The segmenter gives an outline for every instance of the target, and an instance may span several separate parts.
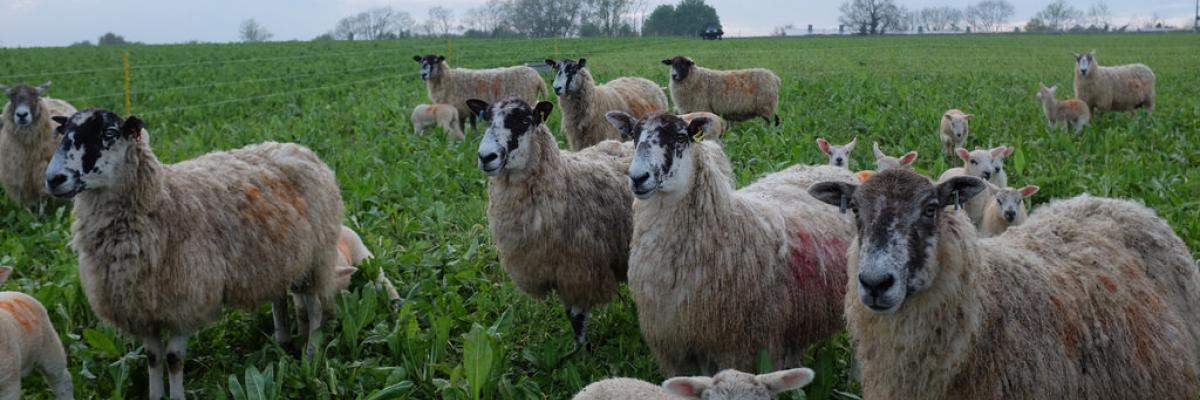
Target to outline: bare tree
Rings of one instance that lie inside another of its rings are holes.
[[[964,18],[962,10],[947,6],[941,6],[939,7],[926,7],[919,11],[921,23],[930,31],[938,31],[957,30]]]
[[[970,25],[977,31],[983,31],[994,32],[999,30],[1015,13],[1015,8],[1005,0],[984,0],[977,4],[968,7],[965,13],[966,18]]]
[[[376,40],[409,36],[415,25],[413,19],[409,13],[396,10],[389,6],[374,8],[340,19],[331,34],[334,38],[342,40]]]
[[[482,6],[469,9],[464,15],[463,20],[464,25],[469,29],[485,33],[489,35],[494,35],[504,27],[505,16],[504,1],[500,0],[490,0]]]
[[[860,34],[868,34],[872,35],[883,34],[895,28],[900,22],[900,8],[896,6],[893,0],[848,0],[839,8],[842,14],[838,21],[857,29]]]
[[[626,22],[626,14],[630,11],[634,4],[634,0],[587,0],[590,11],[587,16],[590,21],[598,26],[602,34],[606,36],[617,36],[623,31],[623,26],[629,26],[630,31],[633,25]]]
[[[447,8],[440,6],[432,7],[428,12],[428,22],[431,27],[429,33],[441,36],[449,36],[454,29],[454,22],[453,11]]]
[[[272,38],[274,36],[254,19],[247,19],[242,22],[239,28],[240,39],[244,42],[259,42],[266,41]]]
[[[505,7],[509,22],[514,29],[521,33],[531,37],[560,37],[569,36],[575,32],[585,11],[585,0],[509,0]]]
[[[1056,31],[1063,31],[1068,30],[1081,15],[1079,11],[1065,2],[1065,0],[1057,0],[1038,13],[1034,17],[1040,20],[1050,29]]]

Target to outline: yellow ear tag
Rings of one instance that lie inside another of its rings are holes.
[[[705,131],[701,131],[692,136],[693,142],[698,143],[702,141],[704,137]]]

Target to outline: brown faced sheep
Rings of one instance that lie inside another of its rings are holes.
[[[807,368],[797,368],[765,374],[755,375],[731,369],[722,371],[712,377],[678,377],[669,379],[660,386],[636,379],[624,378],[612,378],[590,384],[573,397],[573,400],[672,400],[693,399],[716,400],[770,400],[781,393],[801,388],[811,382],[815,373]]]
[[[955,148],[964,147],[969,135],[969,122],[973,117],[973,115],[965,113],[958,109],[950,109],[943,114],[940,123],[939,135],[945,156],[952,158],[955,156]]]
[[[1048,126],[1052,128],[1058,128],[1060,122],[1064,129],[1068,129],[1073,125],[1076,133],[1081,132],[1090,121],[1091,115],[1088,105],[1084,101],[1077,99],[1057,100],[1055,96],[1057,86],[1047,88],[1043,83],[1039,82],[1039,91],[1037,95],[1043,105],[1043,110]]]
[[[466,120],[470,121],[472,129],[475,129],[477,115],[472,114],[464,101],[475,98],[493,102],[511,98],[517,98],[532,103],[548,95],[544,80],[536,70],[527,66],[522,66],[477,70],[457,68],[450,68],[444,56],[434,55],[418,56],[412,58],[421,65],[421,78],[426,81],[428,94],[432,103],[453,105],[457,109],[460,132],[464,128]]]
[[[1197,345],[1200,334],[1200,276],[1187,248],[1164,221],[1144,206],[1128,201],[1081,196],[1044,205],[1032,213],[1027,222],[993,238],[978,239],[971,222],[949,208],[956,198],[968,199],[984,190],[985,182],[965,175],[937,184],[909,171],[893,170],[880,173],[860,186],[838,182],[817,184],[809,192],[830,204],[849,204],[858,219],[858,239],[850,246],[848,287],[845,300],[847,325],[862,373],[863,398],[928,399],[1196,399],[1200,394],[1200,362]]]
[[[13,400],[21,398],[21,378],[35,367],[41,371],[54,393],[56,398],[60,400],[73,399],[73,384],[67,366],[67,361],[64,349],[44,307],[33,297],[17,292],[0,292],[0,361],[0,399]],[[0,266],[0,286],[4,283],[13,270],[9,267]]]
[[[586,65],[587,60],[582,58],[577,61],[565,59],[560,62],[548,59],[544,61],[557,72],[552,85],[554,91],[558,98],[562,117],[561,128],[571,150],[577,151],[605,140],[621,140],[620,133],[605,120],[605,114],[610,111],[623,111],[639,117],[654,112],[664,112],[667,108],[667,99],[661,88],[653,82],[646,79],[626,77],[614,79],[603,85],[596,85]]]
[[[414,108],[410,118],[412,123],[415,134],[422,135],[426,133],[434,126],[440,127],[446,135],[461,140],[466,138],[458,123],[459,119],[457,110],[454,106],[447,104],[420,104]]]
[[[1082,54],[1074,54],[1076,62],[1074,86],[1076,98],[1083,101],[1097,111],[1125,111],[1145,107],[1148,113],[1153,113],[1156,99],[1156,76],[1150,68],[1143,64],[1133,64],[1109,67],[1100,66],[1095,57],[1095,49],[1090,52]]]
[[[777,112],[781,79],[770,70],[760,68],[724,71],[709,69],[697,66],[691,59],[683,56],[662,60],[663,65],[671,66],[669,88],[676,113],[688,113],[702,111],[714,113],[729,121],[735,122],[760,117],[770,124],[773,118],[776,127],[781,123]]]
[[[299,145],[268,142],[226,152],[217,152],[175,164],[161,164],[145,141],[139,139],[142,122],[134,116],[124,120],[109,111],[92,109],[79,112],[69,118],[57,118],[64,139],[45,172],[47,187],[54,196],[75,198],[72,247],[78,254],[80,283],[92,309],[102,320],[144,341],[150,374],[149,398],[163,397],[162,366],[168,366],[171,398],[184,399],[183,362],[188,336],[220,318],[224,306],[251,308],[270,301],[275,308],[276,338],[285,344],[291,339],[286,313],[289,287],[304,296],[309,337],[321,325],[322,307],[333,307],[336,249],[343,210],[333,172],[311,151]],[[318,344],[309,340],[310,357]]]
[[[586,344],[585,327],[587,314],[593,308],[611,301],[620,283],[626,279],[630,235],[632,230],[632,197],[626,188],[625,168],[629,162],[632,147],[613,141],[605,141],[576,153],[560,151],[545,122],[554,105],[543,101],[532,107],[516,98],[493,105],[473,99],[467,102],[474,112],[490,123],[479,144],[479,168],[488,176],[488,224],[503,267],[517,287],[538,300],[554,291],[564,304],[578,344]]]
[[[752,369],[760,352],[766,351],[775,366],[797,365],[802,352],[808,345],[824,340],[842,329],[841,300],[844,287],[844,250],[852,235],[850,219],[807,195],[806,187],[822,180],[856,181],[848,169],[828,166],[793,166],[735,192],[721,165],[729,162],[719,144],[707,141],[693,142],[705,121],[698,119],[687,125],[674,115],[654,114],[639,121],[624,113],[612,112],[608,118],[627,135],[636,136],[637,152],[629,168],[629,180],[634,196],[634,230],[629,261],[629,285],[635,299],[642,333],[665,375],[710,374],[725,368]]]
[[[11,199],[20,206],[28,208],[37,207],[39,215],[43,211],[47,195],[44,188],[44,175],[45,169],[59,142],[59,136],[55,132],[56,125],[51,118],[57,116],[69,116],[75,113],[74,107],[63,101],[42,96],[52,83],[47,82],[40,86],[18,85],[10,87],[0,85],[0,91],[4,91],[9,100],[0,117],[0,185]]]

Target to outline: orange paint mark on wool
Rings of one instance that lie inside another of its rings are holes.
[[[38,315],[32,302],[26,299],[18,297],[2,301],[0,301],[0,311],[10,315],[25,332],[31,332],[38,327]]]
[[[287,180],[268,178],[266,185],[260,187],[248,183],[243,189],[245,200],[240,207],[240,211],[243,219],[254,222],[263,229],[269,238],[273,240],[282,240],[288,237],[296,219],[306,217],[307,209],[307,203]]]
[[[727,74],[722,77],[722,81],[723,85],[727,90],[739,92],[746,95],[754,95],[757,90],[750,80],[749,77],[743,74]]]
[[[494,79],[491,84],[491,92],[494,99],[500,99],[502,94],[502,87],[500,79]]]
[[[1106,276],[1100,276],[1099,280],[1101,284],[1107,291],[1111,293],[1115,293],[1118,289],[1118,283],[1112,277]]]
[[[337,249],[339,253],[345,260],[347,265],[353,265],[353,256],[352,251],[348,242],[344,239],[339,239],[339,241],[337,244]]]

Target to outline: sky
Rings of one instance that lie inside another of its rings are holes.
[[[254,18],[273,33],[275,40],[309,39],[331,30],[339,18],[376,6],[388,5],[411,14],[418,21],[425,20],[429,8],[440,5],[454,10],[457,18],[468,9],[483,4],[486,0],[187,0],[0,0],[0,47],[64,46],[82,40],[94,41],[102,34],[109,31],[122,35],[128,40],[149,43],[175,43],[195,40],[207,42],[236,42],[239,23],[247,18]],[[727,34],[733,36],[767,35],[774,27],[792,24],[801,29],[811,23],[817,29],[836,29],[840,0],[706,0],[717,10]],[[1156,14],[1175,26],[1189,26],[1195,10],[1195,0],[1106,0],[1116,25],[1121,25],[1135,17],[1149,17]],[[1009,0],[1016,8],[1015,22],[1025,21],[1052,0]],[[948,5],[962,8],[976,1],[920,0],[897,0],[898,4],[913,10],[928,6]],[[1097,0],[1067,0],[1076,8],[1085,10]],[[647,0],[646,14],[656,5],[676,2],[665,0]]]

